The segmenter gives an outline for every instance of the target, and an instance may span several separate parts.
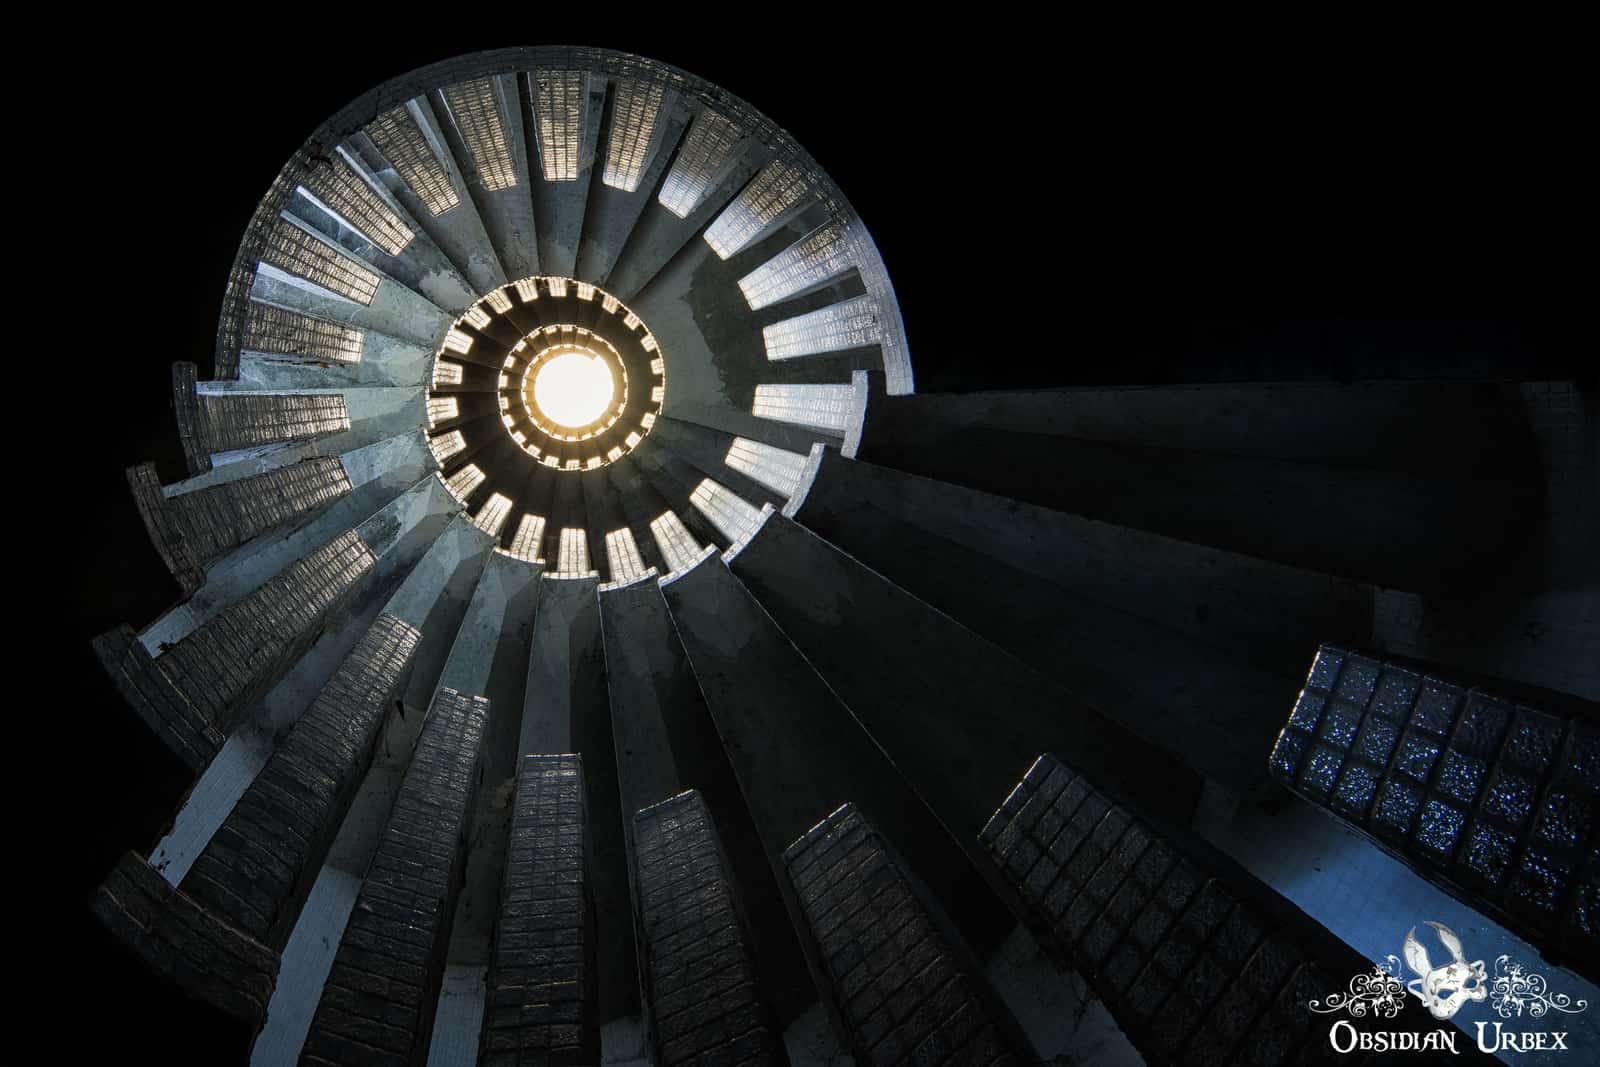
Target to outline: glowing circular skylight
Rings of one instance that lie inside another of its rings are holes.
[[[559,425],[570,428],[584,427],[599,419],[607,412],[615,394],[615,386],[610,369],[601,357],[587,352],[574,350],[558,355],[544,362],[538,370],[533,385],[533,401],[544,417]]]
[[[658,343],[643,321],[617,298],[594,285],[569,278],[534,275],[487,292],[449,326],[436,353],[426,407],[429,445],[447,481],[468,467],[482,470],[491,491],[512,490],[528,481],[527,463],[502,449],[502,431],[532,463],[544,468],[565,472],[593,470],[622,458],[648,435],[662,411],[665,394],[665,360]]]

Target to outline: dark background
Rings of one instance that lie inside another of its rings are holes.
[[[1456,41],[1439,27],[1399,43],[1377,26],[1319,55],[1328,33],[1258,26],[1220,47],[1177,26],[1164,46],[1147,26],[1128,36],[1007,19],[982,28],[918,15],[864,37],[849,9],[681,9],[678,32],[592,15],[569,26],[484,8],[478,21],[501,28],[475,37],[418,31],[408,41],[299,25],[219,28],[205,21],[107,36],[78,79],[56,79],[54,149],[80,165],[57,168],[49,182],[73,209],[71,247],[100,265],[90,277],[57,277],[52,322],[91,356],[55,345],[51,357],[90,372],[50,441],[72,492],[34,497],[67,560],[32,596],[47,604],[43,694],[24,719],[40,737],[13,750],[27,804],[19,821],[44,832],[24,853],[12,889],[43,904],[29,911],[9,965],[31,1001],[3,1027],[0,1063],[146,1060],[223,1064],[241,1059],[248,1040],[224,1020],[155,981],[89,923],[84,900],[122,851],[150,849],[188,785],[186,774],[122,705],[91,659],[88,640],[121,621],[144,626],[178,597],[135,515],[122,470],[154,459],[164,483],[184,476],[169,401],[169,364],[187,358],[208,374],[224,280],[252,209],[284,161],[323,118],[374,84],[431,61],[503,44],[595,43],[668,61],[736,92],[788,129],[835,178],[876,238],[901,302],[920,391],[1110,382],[1397,377],[1561,377],[1592,373],[1593,340],[1570,326],[1583,276],[1574,260],[1578,144],[1572,68],[1545,53],[1552,36]],[[33,660],[38,644],[13,640],[13,655]]]

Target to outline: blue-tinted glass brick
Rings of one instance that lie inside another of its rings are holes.
[[[1398,736],[1398,728],[1386,720],[1369,715],[1362,726],[1352,751],[1361,758],[1374,764],[1383,765],[1387,763],[1394,749]]]
[[[1394,768],[1419,782],[1425,782],[1440,754],[1440,745],[1429,737],[1408,731],[1401,742],[1399,751],[1394,759]]]
[[[1593,803],[1589,798],[1565,789],[1556,789],[1549,793],[1537,825],[1536,834],[1541,841],[1577,850],[1583,844],[1593,822]]]
[[[1333,701],[1324,712],[1318,732],[1321,739],[1340,748],[1348,749],[1354,741],[1361,717],[1361,709],[1357,706],[1339,701]]]
[[[1289,726],[1311,733],[1315,733],[1327,701],[1326,696],[1303,690],[1290,716]]]
[[[1573,913],[1571,919],[1571,927],[1581,935],[1590,939],[1600,938],[1600,870],[1591,870],[1588,878],[1584,879],[1576,888]]]
[[[1511,898],[1523,911],[1550,912],[1555,909],[1561,888],[1571,875],[1571,868],[1545,852],[1531,851],[1523,856],[1512,885]]]
[[[1352,762],[1345,764],[1330,802],[1332,807],[1348,816],[1359,818],[1364,814],[1371,803],[1379,781],[1377,773],[1367,765]]]
[[[1509,723],[1511,714],[1509,705],[1474,692],[1468,703],[1450,740],[1451,748],[1479,757],[1490,757],[1498,747]]]
[[[1470,807],[1477,796],[1487,772],[1487,765],[1482,759],[1464,754],[1452,748],[1445,753],[1434,784],[1435,789],[1466,807]]]
[[[1389,666],[1385,666],[1381,674],[1371,706],[1372,712],[1398,723],[1404,722],[1409,713],[1419,691],[1421,680],[1418,674]]]
[[[1549,764],[1555,755],[1562,731],[1562,723],[1553,717],[1522,709],[1518,715],[1506,744],[1505,758],[1508,763],[1528,773],[1530,777],[1537,777]]]
[[[1286,781],[1292,782],[1297,773],[1309,740],[1307,735],[1295,730],[1285,729],[1280,735],[1269,760],[1269,766],[1272,772]]]
[[[1526,778],[1500,770],[1494,779],[1485,795],[1482,810],[1485,814],[1495,816],[1515,826],[1521,827],[1532,812],[1535,796],[1535,785]]]
[[[1399,778],[1390,778],[1382,788],[1373,816],[1373,821],[1377,828],[1386,831],[1391,838],[1408,834],[1413,817],[1421,804],[1422,792]]]
[[[1307,679],[1307,686],[1330,691],[1337,678],[1345,657],[1341,652],[1323,647],[1318,651]]]
[[[1464,813],[1437,798],[1430,798],[1422,808],[1415,839],[1419,846],[1442,860],[1447,859],[1453,850],[1465,821]]]
[[[1344,760],[1344,755],[1340,750],[1321,743],[1314,745],[1301,773],[1299,787],[1309,793],[1325,797],[1331,790]]]
[[[1568,763],[1567,770],[1568,780],[1575,786],[1580,786],[1592,793],[1600,791],[1600,731],[1581,723],[1574,723],[1566,754]]]
[[[1501,881],[1510,862],[1516,840],[1509,834],[1480,823],[1475,825],[1470,832],[1462,861],[1470,871],[1482,880],[1497,884]]]
[[[1351,655],[1347,659],[1334,692],[1339,699],[1348,701],[1362,708],[1370,701],[1375,690],[1381,666],[1378,662],[1363,657]]]
[[[1459,687],[1430,678],[1424,680],[1410,718],[1411,725],[1438,734],[1447,734],[1453,726],[1459,709],[1463,692]]]

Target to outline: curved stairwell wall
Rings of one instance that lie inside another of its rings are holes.
[[[1559,642],[1595,646],[1594,575],[1571,530],[1594,528],[1593,459],[1559,435],[1594,420],[1593,399],[1567,383],[1214,381],[1196,386],[918,394],[894,288],[862,219],[803,147],[746,102],[669,65],[600,48],[515,48],[462,56],[385,83],[333,115],[287,163],[252,218],[229,276],[211,382],[179,363],[172,392],[190,477],[163,487],[147,464],[127,472],[139,516],[184,599],[143,628],[107,632],[95,651],[132,709],[192,771],[195,784],[154,849],[125,855],[94,898],[95,915],[155,973],[234,1018],[253,1040],[252,1064],[796,1063],[1034,1063],[1090,1048],[1098,1062],[1308,1062],[1322,1047],[1297,997],[1373,950],[1361,906],[1332,905],[1307,870],[1330,832],[1274,788],[1267,761],[1322,644],[1387,650],[1464,669],[1488,654],[1505,679],[1569,693],[1586,716],[1600,691],[1592,660],[1515,650],[1488,620],[1556,612]],[[663,393],[587,455],[577,433],[537,453],[518,435],[516,387],[497,380],[518,341],[550,323],[636,340],[627,387]],[[1562,900],[1592,899],[1594,835],[1585,823]],[[1228,982],[1259,985],[1259,1005],[1226,995]],[[1383,875],[1417,901],[1405,867]]]

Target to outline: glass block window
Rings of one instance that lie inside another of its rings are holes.
[[[391,255],[398,256],[414,240],[415,235],[366,180],[340,153],[336,152],[330,162],[315,161],[300,188],[344,222]]]
[[[594,284],[582,282],[576,282],[576,294],[579,299],[586,301],[593,301],[596,291]]]
[[[664,360],[659,357],[652,359],[650,366],[651,373],[658,376],[664,374]]]
[[[445,385],[460,385],[463,379],[463,368],[461,364],[443,360],[438,360],[435,365],[433,377],[434,386]]]
[[[605,312],[609,314],[614,314],[620,307],[620,301],[615,297],[609,294],[602,295],[602,306]]]
[[[740,280],[738,284],[752,310],[772,305],[831,279],[849,269],[853,264],[842,224],[830,220]]]
[[[269,235],[263,255],[263,261],[290,274],[300,277],[334,293],[365,305],[371,304],[381,282],[381,277],[285,219],[279,218]]]
[[[701,550],[700,546],[675,512],[669,510],[663,513],[651,522],[650,529],[670,571],[684,571],[694,564]]]
[[[500,493],[492,493],[473,519],[474,524],[491,536],[498,537],[509,515],[512,500]]]
[[[450,117],[470,153],[487,190],[496,191],[516,186],[518,179],[493,78],[482,78],[446,87],[441,92]]]
[[[690,501],[729,541],[738,541],[751,531],[760,518],[760,511],[720,483],[708,478],[701,481],[691,494]]]
[[[423,133],[405,106],[401,105],[381,114],[365,127],[366,134],[407,186],[431,214],[437,216],[457,206],[459,199],[447,172],[433,151]]]
[[[446,336],[444,347],[452,351],[462,354],[469,352],[474,340],[473,336],[453,327]]]
[[[649,430],[654,426],[656,419],[656,413],[647,411],[641,417],[640,423],[645,430]]]
[[[533,90],[536,137],[544,179],[551,182],[577,180],[579,166],[579,156],[586,118],[587,96],[584,71],[546,70],[529,75]]]
[[[624,316],[624,324],[630,330],[634,330],[640,325],[641,321],[635,314],[630,311]]]
[[[504,313],[510,310],[512,306],[511,298],[501,289],[490,292],[484,299],[497,313]]]
[[[344,398],[341,394],[269,394],[234,393],[202,396],[200,411],[206,439],[213,453],[324,436],[349,430],[350,422]]]
[[[751,413],[758,417],[838,432],[846,430],[854,403],[854,389],[852,385],[814,384],[770,384],[756,386]]]
[[[663,101],[664,89],[659,85],[629,80],[618,80],[615,90],[610,138],[602,180],[607,185],[630,193],[637,190]]]
[[[871,296],[864,295],[769,325],[763,329],[764,346],[769,360],[779,360],[878,344],[881,339],[877,305]]]
[[[662,403],[664,400],[664,386],[654,386],[651,390],[651,400],[655,403]]]
[[[715,112],[703,109],[695,118],[658,195],[658,201],[679,218],[685,218],[699,206],[729,160],[741,136],[737,127]]]
[[[350,492],[353,487],[340,460],[334,456],[309,459],[222,486],[168,499],[164,506],[170,509],[175,526],[195,549],[201,559],[208,559],[285,521],[307,513]],[[230,500],[239,521],[218,528],[217,499]]]
[[[508,552],[511,556],[530,562],[538,562],[546,523],[544,516],[528,513],[522,516]]]
[[[773,162],[762,170],[718,216],[705,231],[704,238],[719,257],[725,259],[743,249],[757,234],[801,202],[808,192],[803,176],[797,169],[783,162]]]
[[[464,504],[469,496],[487,479],[485,473],[474,464],[469,463],[453,474],[446,482],[447,487],[454,497]]]
[[[740,437],[735,438],[725,458],[727,466],[744,474],[786,497],[795,491],[807,460],[807,456]]]
[[[430,427],[442,422],[457,418],[459,414],[459,405],[456,397],[434,397],[427,400],[427,413]]]
[[[479,306],[474,305],[464,313],[463,318],[472,326],[477,329],[483,329],[492,321],[492,317]]]
[[[587,574],[591,570],[585,532],[582,528],[564,528],[560,531],[557,572],[571,574]]]
[[[361,360],[364,341],[364,331],[317,319],[295,311],[251,300],[241,342],[242,350],[276,354],[304,356],[332,362],[357,363]]]
[[[457,429],[444,434],[429,438],[429,446],[435,457],[441,465],[452,456],[456,455],[466,447],[463,434]]]
[[[548,278],[547,283],[551,296],[558,298],[565,298],[567,291],[567,284],[565,278]]]
[[[535,279],[528,278],[518,280],[514,285],[520,299],[525,303],[535,301],[538,297],[537,283]]]
[[[647,569],[640,554],[630,528],[622,528],[605,534],[605,541],[611,582],[628,582],[643,577]]]

